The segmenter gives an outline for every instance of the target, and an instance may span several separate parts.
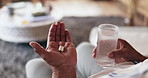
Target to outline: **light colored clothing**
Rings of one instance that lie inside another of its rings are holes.
[[[92,57],[92,51],[94,47],[90,44],[86,42],[84,42],[79,45],[78,45],[76,49],[77,49],[77,70],[76,75],[77,73],[77,78],[89,78],[87,77],[92,78],[148,78],[148,59],[143,62],[136,65],[132,64],[134,63],[127,62],[120,64],[116,65],[114,71],[112,68],[104,70],[96,64],[95,58],[94,60]],[[40,58],[35,58],[37,59],[33,59],[29,61],[26,65],[26,74],[27,78],[51,78],[52,74],[52,72],[49,66],[44,60]]]
[[[81,44],[77,46],[77,59],[78,57],[77,62],[77,68],[79,72],[80,70],[80,72],[84,78],[88,78],[90,76],[103,70],[102,68],[97,65],[96,61],[92,56],[92,52],[95,47],[89,43],[85,42],[81,43]]]
[[[102,71],[102,68],[97,65],[95,59],[92,58],[92,51],[94,47],[94,46],[87,42],[85,42],[81,43],[81,44],[77,46],[76,51],[77,49],[77,70],[76,75],[77,73],[77,78],[87,78],[92,75],[98,72]],[[40,58],[35,58],[37,59],[33,59],[29,61],[26,65],[26,74],[27,78],[51,78],[52,74],[52,72],[49,65],[42,59]]]
[[[27,78],[51,78],[52,71],[51,70],[48,64],[41,58],[35,58],[37,59],[33,59],[28,62],[27,61],[26,68],[26,74]]]
[[[112,68],[104,70],[103,71],[96,74],[90,77],[91,78],[148,78],[148,59],[143,62],[139,63],[135,65],[128,63],[122,63],[116,66],[114,67],[116,68]]]

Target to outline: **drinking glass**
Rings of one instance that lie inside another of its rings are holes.
[[[97,45],[96,56],[96,60],[98,65],[104,68],[113,67],[115,63],[115,60],[113,59],[108,58],[107,54],[111,51],[115,49],[116,49],[117,45],[118,37],[119,28],[115,25],[109,24],[101,24],[100,26],[99,24],[98,31],[98,38]]]

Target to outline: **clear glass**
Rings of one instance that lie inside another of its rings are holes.
[[[117,45],[118,37],[119,28],[115,25],[109,24],[101,24],[100,26],[99,24],[98,31],[98,38],[97,45],[96,60],[98,65],[104,68],[113,67],[115,63],[116,62],[112,59],[108,58],[107,54],[111,51],[115,49],[116,49]]]

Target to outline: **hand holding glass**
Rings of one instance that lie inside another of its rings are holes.
[[[117,45],[118,36],[119,28],[117,26],[110,24],[101,24],[98,29],[98,34],[99,32],[98,36],[97,49],[96,56],[96,60],[98,65],[104,68],[113,67],[115,63],[116,62],[112,59],[108,58],[107,54],[111,51],[115,49],[116,49]]]

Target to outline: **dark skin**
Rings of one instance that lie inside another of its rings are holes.
[[[45,50],[42,46],[35,42],[30,42],[30,45],[34,48],[35,52],[36,52],[49,64],[52,69],[53,73],[52,74],[52,78],[76,78],[76,73],[75,69],[77,60],[76,57],[76,49],[73,43],[72,44],[72,40],[70,34],[68,30],[65,30],[65,26],[64,23],[60,22],[58,22],[54,24],[50,27],[49,32],[47,44],[47,46]],[[58,48],[60,45],[64,46],[64,51],[62,52],[58,50]]]
[[[122,39],[118,39],[117,49],[113,50],[114,51],[109,52],[107,56],[112,59],[115,59],[115,62],[118,63],[129,61],[136,61],[141,62],[145,60],[146,59],[148,58],[144,56],[137,51],[126,41]],[[96,47],[93,52],[93,56],[95,59],[96,55]]]
[[[76,49],[72,41],[69,31],[65,29],[65,27],[64,23],[60,22],[58,22],[56,23],[51,25],[48,36],[47,45],[46,49],[45,49],[39,44],[35,42],[30,42],[30,44],[33,48],[35,52],[39,54],[49,65],[51,68],[53,73],[52,74],[52,78],[76,78],[76,69],[75,69],[77,61]],[[108,53],[108,57],[112,59],[116,59],[114,60],[118,63],[126,61],[134,61],[136,60],[140,62],[146,60],[144,59],[148,59],[142,55],[138,52],[127,42],[125,40],[119,39],[118,41],[118,45],[117,49]],[[64,46],[64,51],[62,52],[58,50],[58,49],[60,45]],[[93,56],[95,59],[96,53],[96,47],[93,52],[94,52]]]

